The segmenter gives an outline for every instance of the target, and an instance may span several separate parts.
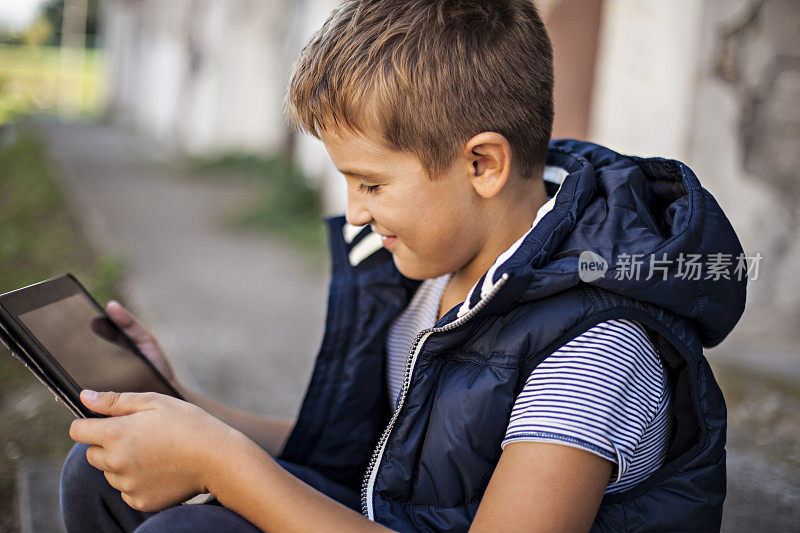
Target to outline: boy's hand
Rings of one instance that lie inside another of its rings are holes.
[[[81,394],[81,402],[94,411],[111,417],[102,419],[78,419],[72,423],[69,433],[73,440],[90,444],[86,454],[89,463],[103,471],[109,483],[122,493],[122,498],[129,506],[142,511],[151,512],[160,510],[207,491],[209,477],[220,451],[241,437],[240,433],[194,405],[168,396],[155,393],[121,393],[111,392],[95,393],[84,389]]]
[[[137,347],[148,359],[176,388],[180,390],[173,370],[167,358],[159,345],[151,333],[144,328],[133,316],[130,312],[117,302],[112,300],[107,304],[106,311],[112,321],[134,342]]]

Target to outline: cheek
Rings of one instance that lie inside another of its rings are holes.
[[[409,244],[417,246],[420,253],[432,258],[441,258],[445,257],[453,259],[457,256],[467,255],[477,237],[469,207],[456,200],[455,202],[439,202],[433,205],[422,205],[413,212],[413,218],[416,222],[409,236]]]

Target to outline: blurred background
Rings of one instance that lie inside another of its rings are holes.
[[[290,68],[302,45],[338,2],[327,0],[0,0],[0,293],[68,271],[75,273],[101,301],[120,299],[157,335],[183,381],[213,397],[256,411],[292,419],[298,410],[322,334],[328,273],[321,216],[344,212],[345,187],[318,141],[290,132],[281,108]],[[728,214],[748,254],[764,257],[750,282],[745,315],[731,337],[707,353],[729,404],[729,488],[723,531],[796,531],[800,515],[800,304],[798,216],[800,190],[800,3],[793,0],[542,0],[538,3],[553,39],[556,63],[556,117],[553,137],[574,137],[598,142],[622,153],[677,158],[687,163]],[[72,417],[6,352],[0,355],[0,531],[58,531],[57,473],[71,443],[65,433]]]

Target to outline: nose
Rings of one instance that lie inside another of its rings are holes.
[[[364,194],[359,194],[355,187],[348,185],[347,199],[346,220],[350,224],[356,226],[362,226],[368,224],[374,220],[366,204],[366,200],[363,198]]]

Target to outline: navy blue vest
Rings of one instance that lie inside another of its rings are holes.
[[[592,531],[718,531],[725,492],[725,404],[701,349],[718,343],[729,333],[743,312],[746,280],[738,279],[733,267],[743,251],[733,229],[715,201],[687,167],[676,161],[627,157],[590,143],[554,141],[548,154],[548,167],[562,178],[554,207],[524,238],[512,256],[485,274],[464,304],[449,311],[432,329],[421,333],[409,357],[403,391],[394,406],[386,400],[385,348],[388,325],[406,306],[419,283],[399,275],[387,251],[371,247],[370,229],[354,230],[340,218],[329,220],[333,266],[326,331],[302,409],[281,458],[317,469],[334,481],[361,491],[363,511],[369,518],[400,531],[467,531],[501,453],[500,446],[514,401],[531,370],[553,351],[601,321],[626,317],[643,324],[663,361],[672,387],[674,406],[673,430],[664,466],[632,489],[604,497]],[[685,279],[688,254],[707,262],[711,253],[731,260],[728,278],[701,273],[701,279]],[[598,278],[582,282],[579,258],[587,250],[606,261],[608,270]],[[651,256],[661,261],[658,271],[649,271]],[[641,265],[638,274],[631,267],[631,257]],[[552,196],[560,184],[546,183]]]

